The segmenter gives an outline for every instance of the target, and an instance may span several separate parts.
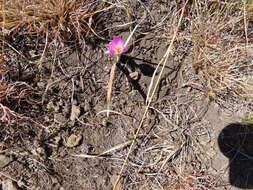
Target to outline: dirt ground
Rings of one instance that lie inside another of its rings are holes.
[[[128,152],[131,143],[145,110],[146,105],[145,101],[152,76],[157,67],[159,73],[162,68],[157,66],[168,47],[168,41],[178,20],[173,18],[176,7],[175,1],[161,1],[137,1],[132,4],[135,19],[141,23],[136,31],[128,49],[117,64],[112,93],[111,112],[108,118],[106,114],[107,105],[106,101],[108,81],[114,58],[104,53],[107,47],[106,41],[101,39],[92,40],[67,46],[48,46],[42,63],[38,63],[46,42],[35,36],[19,36],[6,38],[6,62],[8,70],[4,76],[15,85],[16,93],[23,94],[22,98],[7,100],[5,105],[21,115],[9,123],[2,123],[0,129],[1,150],[0,159],[0,170],[1,190],[28,189],[81,190],[108,190],[113,188]],[[216,100],[208,97],[202,87],[193,87],[185,84],[192,81],[196,71],[192,67],[192,41],[177,39],[173,46],[173,52],[170,56],[148,112],[129,157],[118,185],[116,189],[179,190],[203,190],[207,189],[222,190],[253,189],[252,125],[243,123],[243,119],[253,110],[251,101],[229,97]],[[108,11],[98,18],[95,28],[99,35],[106,39],[111,39],[115,36],[121,36],[125,41],[129,34],[129,25],[121,25],[129,22],[122,9]],[[190,32],[190,21],[185,19],[179,32],[187,36]],[[155,80],[159,79],[157,73]]]

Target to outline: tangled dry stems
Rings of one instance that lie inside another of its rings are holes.
[[[91,0],[84,1],[82,0],[58,0],[54,1],[48,0],[36,0],[32,1],[22,0],[5,0],[1,5],[0,16],[0,24],[3,29],[2,31],[5,36],[12,35],[13,33],[20,32],[27,35],[39,35],[48,33],[49,39],[55,39],[59,42],[68,42],[74,40],[81,40],[91,33],[95,33],[92,29],[93,20],[93,16],[98,13],[103,11],[107,6],[107,4],[103,2]]]
[[[18,113],[14,110],[19,109],[20,105],[20,103],[24,101],[31,104],[35,102],[31,99],[31,95],[34,93],[32,89],[27,83],[18,81],[14,82],[10,82],[6,77],[7,73],[5,69],[7,68],[5,63],[2,60],[1,64],[0,75],[1,75],[0,88],[0,121],[2,122],[9,123],[12,121],[23,118],[22,113]]]
[[[26,83],[22,82],[9,83],[1,82],[0,85],[0,121],[9,123],[14,120],[23,118],[22,113],[18,113],[14,111],[15,109],[20,107],[20,103],[21,101],[25,101],[31,104],[34,103],[31,99],[31,94],[33,93],[31,89]]]
[[[242,7],[242,3],[238,1],[238,2],[224,4],[220,7],[211,7],[204,3],[196,4],[195,13],[193,17],[192,32],[192,41],[194,45],[192,55],[192,59],[193,61],[192,66],[196,73],[195,77],[197,78],[192,85],[201,86],[204,90],[205,95],[213,100],[224,99],[231,97],[235,97],[245,99],[252,100],[253,85],[252,74],[253,69],[252,56],[252,50],[251,40],[246,40],[253,34],[248,32],[246,37],[243,22],[243,18],[244,12],[238,7]]]

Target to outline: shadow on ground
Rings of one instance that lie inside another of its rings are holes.
[[[225,156],[229,158],[229,180],[231,185],[241,188],[246,189],[253,188],[253,125],[247,125],[239,123],[233,123],[225,127],[221,132],[218,138],[218,142],[220,150]]]

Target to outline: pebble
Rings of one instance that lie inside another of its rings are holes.
[[[43,82],[39,82],[38,81],[37,86],[42,89],[43,88],[45,87],[45,83]]]

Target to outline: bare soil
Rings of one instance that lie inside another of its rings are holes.
[[[150,10],[145,20],[137,30],[128,50],[121,58],[117,65],[112,94],[111,112],[109,117],[106,116],[107,105],[106,100],[109,75],[114,58],[104,54],[107,42],[100,39],[79,44],[74,44],[68,47],[54,46],[49,46],[42,64],[37,64],[44,47],[45,41],[36,41],[37,37],[20,37],[19,42],[12,38],[6,41],[19,52],[6,45],[8,71],[6,76],[14,83],[18,81],[26,83],[29,87],[20,87],[21,91],[28,88],[30,93],[19,101],[7,102],[10,107],[21,115],[18,120],[1,124],[0,133],[1,144],[0,171],[0,178],[2,182],[2,189],[12,189],[106,190],[112,189],[127,154],[130,143],[135,133],[145,108],[145,101],[151,78],[159,62],[167,49],[167,37],[158,35],[162,33],[173,34],[169,25],[164,25],[164,19],[173,25],[177,21],[172,19],[170,11],[176,7],[175,3],[155,0],[146,2],[133,4],[133,11],[138,22],[142,19],[144,10]],[[167,64],[152,103],[123,173],[122,178],[117,189],[171,189],[175,190],[184,189],[200,190],[209,189],[253,189],[252,176],[252,127],[241,122],[248,112],[253,110],[251,103],[241,100],[224,100],[223,103],[208,99],[201,89],[189,87],[183,85],[196,73],[191,66],[192,61],[191,54],[192,42],[185,40],[177,40],[174,45],[172,54]],[[123,23],[128,23],[127,18],[122,17],[124,10],[105,12],[102,18],[98,18],[97,31],[103,31],[97,34],[109,40],[114,36],[119,35],[125,40],[129,34],[129,26],[116,27]],[[187,34],[189,23],[186,19],[181,30]],[[7,187],[3,185],[10,178],[14,187]],[[33,44],[39,45],[34,48]]]

